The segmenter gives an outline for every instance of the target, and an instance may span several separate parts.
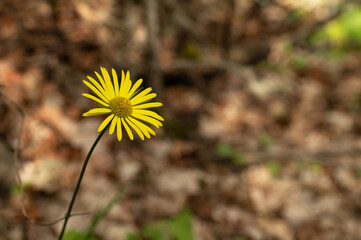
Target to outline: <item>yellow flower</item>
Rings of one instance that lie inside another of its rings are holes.
[[[146,109],[163,106],[161,102],[149,102],[152,98],[156,97],[156,93],[150,93],[152,88],[147,88],[141,92],[137,91],[143,80],[139,79],[132,87],[129,71],[125,75],[123,70],[121,81],[119,87],[118,77],[116,72],[113,68],[112,71],[113,83],[109,74],[105,68],[101,66],[102,77],[99,73],[95,72],[99,81],[99,82],[91,77],[87,77],[90,82],[83,80],[83,81],[93,92],[96,96],[85,93],[82,95],[95,101],[102,106],[99,108],[95,108],[83,114],[84,117],[110,114],[102,123],[97,130],[100,132],[111,122],[109,130],[109,134],[112,135],[117,127],[117,137],[120,142],[122,138],[122,127],[123,125],[130,139],[133,140],[133,134],[130,128],[134,129],[141,139],[144,140],[144,136],[149,138],[156,133],[153,130],[142,122],[143,121],[151,124],[158,128],[163,124],[159,121],[164,121],[164,119],[156,113]]]

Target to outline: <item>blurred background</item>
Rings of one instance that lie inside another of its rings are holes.
[[[166,120],[163,128],[156,130],[157,136],[147,141],[124,139],[119,143],[114,136],[104,135],[90,160],[73,212],[91,212],[90,215],[71,217],[66,239],[125,240],[232,240],[291,239],[306,240],[361,239],[361,6],[359,1],[345,0],[148,0],[141,1],[120,0],[0,0],[0,240],[55,239],[61,228],[61,223],[45,227],[27,223],[21,211],[21,196],[13,161],[13,155],[22,126],[19,110],[25,111],[25,119],[21,136],[21,175],[26,193],[25,206],[29,216],[41,223],[49,223],[65,215],[84,157],[97,136],[97,129],[104,117],[82,118],[82,113],[94,107],[94,102],[80,96],[89,89],[81,82],[88,75],[93,76],[101,67],[130,70],[133,82],[140,77],[159,94],[155,100],[165,104],[157,110]]]

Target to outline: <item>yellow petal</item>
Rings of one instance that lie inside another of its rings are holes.
[[[142,103],[153,98],[157,96],[156,93],[152,93],[150,94],[149,94],[145,96],[140,98],[134,99],[131,100],[131,104],[134,105],[141,103]]]
[[[92,84],[88,82],[84,80],[83,79],[84,84],[85,84],[98,96],[104,101],[108,103],[109,103],[109,99],[108,99],[104,96],[92,85],[90,85]]]
[[[115,96],[114,88],[109,75],[107,70],[103,67],[101,67],[101,71],[106,85],[107,85],[109,92],[110,95],[113,99]]]
[[[119,94],[119,86],[118,77],[116,72],[113,68],[112,70],[112,73],[114,85],[115,95],[118,96]]]
[[[127,99],[128,97],[128,100],[135,91],[136,91],[143,81],[143,79],[139,79],[133,86],[129,92],[126,96]]]
[[[106,108],[96,108],[92,109],[89,111],[83,114],[83,116],[93,116],[102,115],[108,113],[112,112],[111,111],[110,109]]]
[[[98,132],[101,132],[109,123],[113,118],[114,116],[114,114],[112,114],[108,116],[102,123],[99,127],[98,130]]]
[[[132,132],[126,123],[123,118],[121,120],[125,128],[127,133],[128,133],[129,138],[132,140],[135,139],[133,137],[133,133]]]
[[[109,98],[109,97],[104,88],[101,86],[100,85],[95,79],[89,76],[86,77],[91,81],[91,82],[104,97]]]
[[[155,135],[155,132],[150,128],[146,125],[139,121],[131,117],[128,117],[129,119],[130,120],[136,125],[144,132],[148,139],[149,137],[150,139],[150,134],[149,136],[148,132],[152,134],[153,135]]]
[[[132,83],[130,79],[130,74],[128,70],[125,77],[124,86],[123,84],[123,89],[121,89],[121,92],[119,96],[124,97],[126,97],[127,93],[128,93]]]
[[[81,94],[85,97],[89,98],[97,102],[106,107],[109,107],[109,104],[106,103],[92,95],[85,93]]]
[[[165,121],[164,120],[161,116],[154,112],[153,111],[145,110],[134,109],[134,112],[137,113],[148,116],[150,116],[161,121]]]
[[[119,117],[118,116],[117,123],[117,136],[119,141],[121,141],[122,137],[122,136],[121,121]]]
[[[132,116],[139,119],[150,123],[154,125],[155,127],[159,128],[159,126],[163,126],[163,124],[157,120],[153,118],[143,115],[136,113],[134,113],[133,111]]]
[[[159,107],[163,105],[162,103],[158,102],[154,102],[150,103],[147,103],[134,106],[133,109],[145,109],[155,107]]]
[[[95,71],[94,72],[99,80],[99,81],[103,87],[107,95],[106,97],[110,99],[111,99],[111,96],[110,96],[108,87],[105,83],[103,79],[99,73]]]
[[[111,136],[114,132],[118,117],[116,116],[115,116],[112,121],[109,129],[109,133]]]
[[[118,96],[120,96],[121,93],[123,88],[124,88],[125,80],[125,75],[123,69],[122,71],[122,76],[120,86],[119,92]]]
[[[153,90],[151,89],[153,88],[149,87],[147,88],[138,94],[133,97],[132,100],[137,100],[137,99],[142,97],[146,95],[147,94]]]
[[[142,140],[144,140],[144,136],[141,130],[135,125],[130,121],[127,119],[126,120],[126,121],[137,133]]]
[[[136,121],[132,121],[132,119],[135,120],[134,118],[130,118],[128,117],[127,119],[132,122],[135,126],[139,128],[139,129],[148,139],[150,138],[150,134],[148,132],[146,128],[145,128],[140,124],[137,123],[141,123],[139,121],[135,122]]]

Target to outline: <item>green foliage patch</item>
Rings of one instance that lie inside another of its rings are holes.
[[[76,231],[77,230],[72,229],[72,230],[66,232],[63,237],[63,240],[99,240],[97,239],[92,237],[88,238],[84,233]]]
[[[245,158],[244,160],[244,155],[236,151],[236,149],[232,146],[228,144],[222,143],[221,143],[217,146],[216,153],[217,155],[221,157],[230,159],[233,163],[240,165],[244,164]]]
[[[146,237],[150,240],[194,240],[192,224],[192,217],[190,209],[185,209],[176,216],[171,218],[158,221],[154,223],[151,223],[145,226],[141,229],[140,233],[129,233],[126,240],[137,240],[142,239],[142,236]]]
[[[361,6],[354,4],[349,4],[345,6],[341,15],[327,24],[321,29],[310,37],[311,44],[316,45],[328,45],[332,48],[340,48],[345,49],[354,48],[361,49]]]
[[[266,149],[270,148],[273,144],[273,140],[271,136],[267,133],[266,132],[262,133],[259,137],[259,142],[262,147]]]
[[[270,162],[266,164],[266,165],[268,169],[272,175],[272,176],[276,178],[277,177],[279,177],[281,170],[280,164],[276,162]]]

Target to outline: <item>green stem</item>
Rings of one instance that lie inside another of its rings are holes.
[[[108,127],[107,125],[101,132],[95,141],[90,149],[84,162],[79,177],[77,184],[72,197],[71,201],[69,205],[68,210],[65,216],[65,218],[61,232],[59,237],[58,240],[62,240],[66,227],[68,220],[71,215],[71,212],[78,192],[84,175],[87,165],[91,155],[97,144],[105,132]]]

